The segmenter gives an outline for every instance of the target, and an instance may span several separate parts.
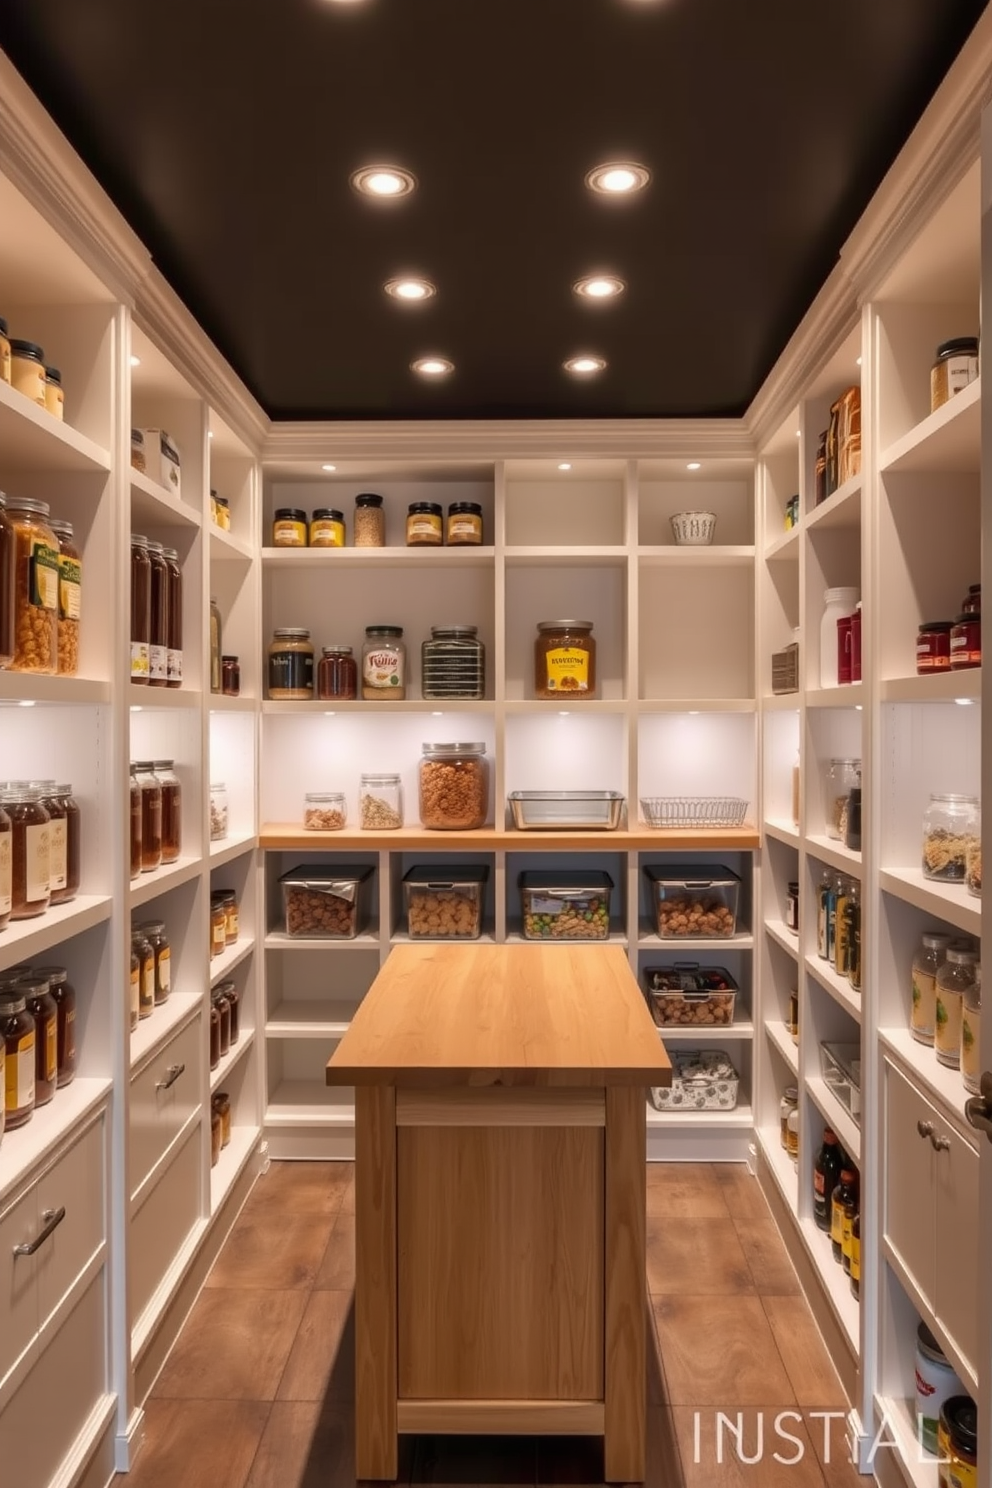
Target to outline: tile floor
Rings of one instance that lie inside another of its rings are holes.
[[[335,1488],[353,1482],[353,1369],[354,1191],[351,1165],[274,1163],[254,1188],[146,1405],[146,1439],[131,1475],[115,1479],[115,1488]],[[851,1488],[865,1483],[844,1459],[843,1422],[812,1414],[844,1409],[843,1394],[755,1178],[732,1165],[650,1165],[648,1171],[648,1483],[654,1488]],[[602,1481],[602,1444],[588,1439],[401,1438],[401,1483],[594,1485]],[[720,1413],[733,1424],[743,1421],[739,1452],[730,1428],[717,1428]]]

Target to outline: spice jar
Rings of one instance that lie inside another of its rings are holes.
[[[391,625],[366,626],[362,657],[362,698],[369,700],[401,700],[405,698],[406,651],[402,627]]]
[[[212,782],[210,786],[210,840],[220,840],[228,836],[228,801],[226,784],[222,782]]]
[[[922,871],[926,878],[950,882],[964,882],[966,870],[966,849],[969,838],[976,834],[978,797],[956,794],[932,794],[923,821]]]
[[[14,529],[6,514],[6,496],[0,491],[0,670],[9,667],[15,653],[15,595],[17,542]]]
[[[50,995],[56,1007],[57,1017],[57,1087],[61,1088],[71,1083],[76,1073],[77,1057],[75,1036],[76,992],[69,981],[66,968],[59,966],[43,966],[37,968],[34,975],[47,981]]]
[[[183,579],[177,549],[164,546],[163,553],[168,572],[168,612],[169,630],[167,664],[168,679],[166,684],[170,689],[182,686],[183,674]]]
[[[236,697],[240,695],[240,664],[238,655],[224,655],[221,659],[221,690],[223,695]]]
[[[918,631],[916,646],[916,672],[921,675],[950,669],[950,636],[953,622],[949,621],[928,621],[921,624]]]
[[[431,638],[421,644],[421,689],[424,699],[482,699],[485,695],[485,647],[479,639],[477,626],[431,627]]]
[[[210,944],[209,949],[210,959],[214,959],[225,951],[227,940],[227,913],[224,901],[218,898],[216,894],[211,894],[210,923]]]
[[[235,891],[228,889],[214,890],[211,895],[211,904],[222,903],[224,907],[226,916],[226,945],[230,946],[236,943],[239,935],[239,906]]]
[[[428,830],[471,830],[484,826],[487,814],[489,791],[489,772],[484,743],[424,743],[419,775],[420,822]]]
[[[409,505],[406,523],[406,546],[440,546],[443,541],[443,508],[440,504],[428,502],[414,502]]]
[[[64,417],[64,394],[60,369],[46,365],[44,370],[45,390],[45,408],[54,417],[61,421]]]
[[[171,989],[171,950],[164,921],[154,920],[140,924],[138,928],[144,935],[154,954],[154,1004],[158,1006],[163,1004],[168,1000]]]
[[[930,931],[923,934],[912,963],[910,1031],[914,1040],[932,1047],[934,1040],[936,1000],[936,976],[945,959],[951,938],[948,934]]]
[[[217,1009],[220,1016],[220,1024],[219,1045],[221,1058],[225,1057],[230,1052],[230,1005],[220,986],[211,992],[212,1003]]]
[[[346,824],[346,803],[344,794],[336,792],[313,792],[305,794],[303,825],[305,830],[326,831],[342,829]]]
[[[209,660],[210,693],[219,694],[221,689],[222,622],[216,597],[211,597],[209,609]]]
[[[35,1106],[36,1034],[34,1017],[26,1010],[25,997],[20,987],[5,985],[0,990],[0,1037],[3,1041],[5,1056],[4,1113],[6,1131],[10,1131],[20,1127],[30,1120]]]
[[[791,931],[798,934],[799,926],[799,882],[789,882],[787,886],[787,893],[785,907],[785,925]]]
[[[214,504],[213,513],[215,523],[222,530],[231,531],[231,513],[229,499],[211,492]]]
[[[138,927],[132,927],[132,947],[138,958],[139,964],[139,1018],[144,1019],[152,1015],[155,1005],[155,951],[142,930]]]
[[[217,1166],[222,1148],[221,1119],[219,1113],[215,1110],[211,1110],[211,1167]]]
[[[314,683],[314,649],[308,628],[282,627],[276,629],[268,650],[268,689],[270,698],[281,700],[307,700],[313,697]]]
[[[23,340],[12,338],[10,342],[11,354],[11,386],[42,408],[46,408],[44,353],[42,348],[36,344]]]
[[[25,785],[5,788],[0,794],[0,803],[11,822],[11,920],[17,920],[38,916],[47,910],[50,902],[48,813],[41,804],[39,790]]]
[[[825,789],[826,835],[831,839],[843,841],[847,831],[849,800],[851,789],[860,785],[861,759],[837,758],[829,761],[825,775]]]
[[[230,1008],[230,1045],[234,1046],[238,1042],[240,1030],[240,1007],[241,995],[234,980],[226,980],[218,985],[218,992],[223,992]]]
[[[221,1123],[222,1146],[226,1147],[231,1139],[231,1103],[229,1093],[222,1091],[218,1091],[212,1096],[211,1109],[219,1115]]]
[[[481,545],[483,541],[483,518],[481,505],[474,502],[463,501],[449,503],[446,530],[446,541],[449,546],[468,545]]]
[[[300,548],[307,546],[307,522],[305,510],[293,508],[280,508],[275,511],[272,533],[273,546],[283,548],[287,547]]]
[[[538,622],[538,636],[535,642],[535,696],[546,699],[593,697],[596,689],[596,643],[592,635],[593,622],[582,620],[550,620]]]
[[[0,380],[8,385],[11,385],[11,351],[7,320],[0,316]]]
[[[147,538],[139,534],[131,534],[131,565],[130,675],[132,684],[148,685],[150,669],[151,599],[151,568]]]
[[[790,1086],[783,1091],[780,1101],[780,1144],[784,1150],[788,1151],[788,1118],[790,1114],[798,1105],[798,1087]]]
[[[936,998],[934,1046],[938,1062],[950,1068],[959,1068],[960,1058],[963,999],[965,992],[974,986],[978,978],[978,952],[952,946],[947,949],[945,961],[936,974]]]
[[[399,829],[403,824],[401,785],[399,774],[381,773],[367,773],[360,776],[359,794],[361,829],[373,831]]]
[[[979,1094],[981,1075],[980,1046],[981,1001],[981,982],[980,967],[976,967],[976,976],[974,981],[963,993],[959,1063],[965,1089],[973,1094]]]
[[[130,466],[143,474],[147,472],[147,465],[145,449],[144,435],[142,429],[132,428],[130,432]]]
[[[220,1045],[220,1011],[216,1004],[211,1000],[209,1016],[209,1067],[212,1072],[218,1067],[221,1058]]]
[[[130,952],[129,1012],[130,1018],[130,1031],[133,1032],[139,1026],[140,1016],[141,960],[135,946],[132,941]]]
[[[0,931],[10,923],[12,904],[12,855],[13,833],[11,818],[0,804]]]
[[[57,674],[58,659],[59,544],[49,522],[49,503],[20,497],[7,502],[7,517],[16,535],[14,599],[15,648],[10,670],[47,675]]]
[[[174,768],[174,761],[166,759],[153,761],[153,771],[161,789],[162,812],[161,843],[162,852],[161,859],[163,865],[177,862],[181,854],[182,836],[182,800],[181,785]]]
[[[34,1018],[35,1030],[35,1108],[46,1105],[53,1099],[57,1088],[58,1064],[58,1016],[56,1004],[50,994],[48,981],[35,972],[15,984],[15,990],[24,996],[26,1011]]]
[[[963,337],[949,340],[941,344],[937,348],[930,376],[931,400],[931,412],[935,411],[949,401],[952,397],[978,378],[979,372],[979,345],[977,337]]]
[[[57,614],[57,662],[59,675],[77,675],[79,662],[79,630],[81,610],[81,556],[75,543],[72,523],[52,519],[50,525],[58,541],[59,557],[58,609]]]
[[[336,644],[322,648],[322,655],[317,667],[317,697],[322,700],[338,699],[351,701],[357,697],[357,664],[354,657],[352,647]]]
[[[136,762],[131,762],[129,831],[130,847],[130,877],[132,881],[140,877],[142,869],[142,798],[141,787],[136,775],[137,767]]]
[[[162,544],[149,538],[147,545],[150,567],[150,605],[151,615],[149,637],[149,686],[166,687],[168,680],[168,656],[169,624],[168,611],[169,575]]]
[[[960,613],[950,631],[950,669],[955,670],[972,668],[981,666],[981,612]]]
[[[355,499],[354,526],[354,546],[359,547],[381,547],[385,545],[385,522],[382,496],[372,493],[359,493]]]
[[[141,790],[141,820],[142,872],[153,872],[162,865],[162,790],[151,761],[138,761],[136,765],[136,777]]]
[[[332,508],[320,508],[313,511],[309,528],[309,546],[320,548],[339,548],[345,546],[345,528],[343,512]]]
[[[75,888],[69,886],[68,812],[64,799],[57,793],[55,781],[29,781],[29,785],[39,790],[41,804],[49,814],[49,870],[50,902],[52,906],[70,902],[78,891],[78,872]]]

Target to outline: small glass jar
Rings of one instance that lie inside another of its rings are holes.
[[[268,649],[268,686],[269,698],[277,700],[308,700],[314,696],[314,649],[308,629],[297,627],[281,627],[275,629],[273,639]]]
[[[421,691],[424,699],[448,699],[457,698],[482,700],[485,696],[485,647],[479,639],[477,626],[431,627],[431,638],[421,644]]]
[[[353,528],[354,534],[354,546],[361,548],[376,548],[385,546],[385,522],[382,496],[374,493],[361,493],[356,496]]]
[[[359,794],[361,829],[370,831],[393,830],[403,826],[401,782],[399,774],[383,773],[365,773],[360,776]]]
[[[81,609],[81,556],[75,542],[72,523],[52,519],[50,525],[58,541],[59,553],[59,593],[57,619],[57,650],[59,675],[76,676],[79,668],[79,633]]]
[[[209,609],[209,661],[210,693],[219,695],[222,689],[221,674],[222,634],[222,621],[216,597],[211,597]]]
[[[227,789],[225,782],[211,782],[210,787],[210,841],[221,840],[227,837],[229,819]]]
[[[47,365],[44,370],[45,384],[45,405],[47,412],[60,421],[64,420],[64,393],[60,369]]]
[[[4,1122],[7,1132],[21,1127],[30,1120],[35,1107],[36,1041],[35,1020],[26,1009],[25,995],[19,986],[6,985],[0,989],[0,1034],[5,1050]]]
[[[978,952],[950,946],[947,951],[946,958],[936,974],[936,1003],[934,1047],[938,1062],[946,1067],[959,1068],[960,1059],[963,998],[966,992],[974,986],[979,977]]]
[[[982,655],[981,648],[981,612],[961,613],[955,621],[950,631],[950,670],[959,670],[973,668],[981,666]]]
[[[56,1003],[51,996],[47,980],[33,973],[15,984],[15,990],[24,996],[26,1011],[34,1018],[35,1030],[35,1109],[47,1104],[54,1098],[58,1081],[58,1015]]]
[[[483,541],[483,516],[481,504],[473,502],[463,501],[450,503],[448,509],[446,529],[446,542],[448,546],[471,545],[481,545]]]
[[[542,699],[576,699],[594,696],[596,691],[596,642],[592,635],[593,622],[582,620],[549,620],[538,622],[538,636],[535,642],[535,697]]]
[[[305,830],[320,831],[331,831],[343,829],[346,824],[346,799],[344,793],[334,792],[314,792],[305,794],[303,825]]]
[[[166,688],[168,680],[168,653],[169,631],[168,603],[169,595],[169,574],[162,544],[149,538],[147,544],[150,568],[151,618],[149,637],[149,686]]]
[[[11,385],[11,350],[7,320],[0,316],[0,380],[8,385]]]
[[[799,1137],[800,1123],[798,1103],[789,1113],[787,1120],[787,1153],[794,1163],[798,1164],[799,1148]]]
[[[230,1008],[230,1042],[231,1046],[235,1045],[238,1041],[240,1033],[240,1011],[241,995],[236,983],[232,980],[226,980],[218,985],[218,992],[223,992]]]
[[[35,917],[44,913],[50,905],[49,815],[42,805],[39,790],[25,785],[6,788],[0,793],[0,804],[11,821],[11,920],[17,920]]]
[[[209,1068],[212,1072],[218,1067],[221,1059],[220,1044],[221,1020],[220,1011],[216,1004],[211,1000],[209,1016]]]
[[[59,966],[40,966],[33,974],[48,981],[50,995],[55,1003],[57,1014],[57,1087],[61,1088],[71,1083],[75,1076],[77,1065],[77,1054],[75,1037],[76,995],[75,990],[69,981],[66,968]]]
[[[792,932],[799,933],[799,882],[789,882],[787,886],[787,892],[785,904],[785,925]]]
[[[209,949],[210,959],[214,959],[223,953],[227,945],[227,907],[221,891],[215,891],[211,896],[210,921],[210,945]]]
[[[229,499],[212,492],[214,521],[222,531],[231,531],[231,512]]]
[[[6,927],[11,920],[13,876],[13,829],[10,817],[0,803],[0,932]]]
[[[409,505],[406,523],[406,546],[440,546],[443,541],[443,508],[439,503],[425,502],[414,502]]]
[[[49,523],[49,503],[25,498],[11,499],[7,502],[7,518],[15,535],[14,601],[15,647],[9,670],[55,676],[58,665],[59,543]]]
[[[323,700],[353,700],[357,697],[358,673],[352,647],[336,644],[322,648],[322,654],[317,666],[317,698]]]
[[[981,614],[981,583],[969,585],[967,594],[961,604],[961,614]]]
[[[239,697],[241,688],[241,673],[239,655],[224,655],[221,659],[221,690],[223,695],[234,697]]]
[[[963,992],[960,1051],[960,1068],[965,1089],[972,1094],[978,1094],[980,1090],[981,1072],[980,1044],[981,1000],[981,980],[980,967],[976,967],[975,981]]]
[[[148,538],[134,532],[131,537],[130,580],[131,592],[130,647],[130,680],[133,685],[147,685],[149,681],[150,665],[151,606],[151,564],[148,549]]]
[[[218,1091],[211,1098],[211,1110],[219,1115],[221,1122],[221,1131],[222,1147],[226,1147],[231,1139],[231,1102],[229,1094],[223,1091]]]
[[[216,1007],[220,1015],[220,1040],[219,1045],[221,1058],[225,1057],[230,1051],[230,1005],[220,985],[212,991],[211,995],[212,1005]]]
[[[780,1143],[783,1150],[788,1151],[788,1118],[790,1114],[798,1106],[798,1087],[790,1086],[783,1091],[780,1101]]]
[[[307,546],[307,522],[306,513],[303,509],[289,508],[280,508],[275,511],[272,532],[272,543],[275,548],[302,548]]]
[[[130,843],[130,877],[132,881],[140,877],[142,869],[142,797],[141,786],[137,778],[137,764],[131,761],[130,788],[129,837]]]
[[[406,653],[402,627],[391,625],[366,626],[362,657],[362,699],[378,701],[389,700],[397,701],[405,699]]]
[[[169,596],[168,603],[169,631],[167,665],[168,674],[167,687],[180,688],[183,680],[183,580],[177,549],[164,546],[163,553],[168,572]]]
[[[963,883],[966,875],[966,851],[969,838],[975,835],[978,816],[978,797],[956,794],[931,794],[923,822],[922,872],[927,879]]]
[[[11,354],[11,386],[42,408],[46,408],[45,369],[43,349],[39,345],[12,337],[10,342]]]
[[[943,406],[952,397],[978,378],[979,372],[979,345],[977,337],[963,337],[949,340],[938,346],[930,375],[931,405],[932,412]]]
[[[154,953],[154,1003],[157,1007],[168,1001],[171,989],[171,949],[166,930],[165,921],[153,920],[141,924],[137,927],[144,935]]]
[[[142,930],[136,926],[132,928],[132,949],[137,954],[139,963],[139,1019],[143,1020],[151,1016],[155,1006],[155,951]]]
[[[918,1042],[930,1046],[934,1044],[936,1013],[936,976],[945,959],[951,940],[949,935],[939,932],[925,932],[912,962],[910,1028],[911,1035]]]
[[[489,771],[484,742],[468,743],[423,743],[419,777],[419,804],[421,825],[430,830],[475,830],[485,824],[488,809],[489,789]]]
[[[829,761],[825,774],[824,796],[826,821],[825,825],[826,835],[833,840],[843,841],[846,837],[850,791],[861,783],[861,759],[836,758]]]
[[[16,559],[17,542],[14,529],[6,514],[6,496],[0,491],[0,670],[10,667],[16,650],[15,633],[15,591],[17,566]]]
[[[141,963],[136,947],[132,941],[130,952],[130,988],[129,1003],[130,1029],[132,1033],[138,1026],[140,1019]]]
[[[154,774],[160,786],[162,803],[161,856],[162,865],[177,862],[181,854],[182,840],[182,799],[181,784],[175,772],[173,759],[153,761]]]
[[[147,470],[147,462],[146,458],[144,436],[141,429],[132,428],[130,432],[130,466],[144,475]]]
[[[150,761],[138,761],[135,768],[136,777],[141,790],[141,839],[142,873],[156,871],[162,864],[162,831],[163,819],[161,786]]]
[[[55,782],[51,780],[28,782],[40,791],[40,802],[49,815],[49,869],[50,905],[54,906],[72,901],[78,891],[78,869],[75,888],[69,886],[69,836],[68,810],[63,797],[58,793]]]
[[[309,527],[309,546],[319,548],[340,548],[345,546],[345,526],[343,512],[333,508],[318,508],[313,511]]]
[[[221,889],[211,892],[211,904],[220,903],[224,905],[226,917],[226,935],[225,942],[228,947],[237,942],[239,935],[239,906],[235,890]]]
[[[921,624],[918,631],[916,646],[916,672],[921,675],[950,669],[950,638],[953,622],[949,621],[928,621]]]
[[[211,1167],[216,1166],[219,1160],[222,1148],[221,1118],[217,1110],[211,1110]]]

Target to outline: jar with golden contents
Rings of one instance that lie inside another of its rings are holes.
[[[57,1088],[58,1064],[58,1016],[56,1004],[50,993],[48,981],[33,973],[17,983],[15,990],[24,995],[26,1011],[33,1017],[35,1024],[35,1108],[46,1105],[53,1099]]]
[[[468,743],[424,743],[420,769],[419,790],[421,823],[428,830],[471,830],[484,826],[487,814],[489,791],[489,772],[484,742]]]
[[[6,496],[0,491],[0,670],[9,667],[15,653],[15,588],[17,544],[14,529],[6,514]]]
[[[34,974],[47,980],[50,994],[56,1006],[57,1014],[57,1085],[60,1089],[73,1081],[77,1067],[77,1055],[75,1035],[76,993],[68,978],[67,968],[55,965],[38,967]]]
[[[16,541],[15,566],[15,651],[10,666],[11,670],[54,676],[57,672],[58,655],[59,543],[49,523],[49,503],[20,497],[8,501],[7,516],[14,529]]]
[[[64,417],[64,394],[60,369],[47,365],[44,370],[45,388],[45,408],[54,417],[61,421]]]
[[[231,1139],[231,1102],[229,1094],[223,1091],[218,1091],[212,1096],[211,1105],[212,1113],[216,1113],[220,1117],[221,1125],[221,1139],[222,1147],[226,1147]]]
[[[210,926],[210,943],[209,952],[211,960],[224,953],[226,946],[227,914],[225,902],[216,893],[211,895]]]
[[[35,343],[13,337],[10,342],[11,354],[11,383],[13,387],[41,408],[46,408],[45,367],[43,349]]]
[[[446,530],[446,541],[448,546],[481,545],[483,540],[483,517],[481,504],[469,501],[449,503]]]
[[[164,921],[154,920],[143,923],[137,927],[144,935],[154,954],[154,1004],[158,1006],[163,1004],[168,1000],[171,989],[171,950]]]
[[[230,1042],[232,1046],[238,1042],[240,1031],[240,1006],[241,996],[235,981],[228,979],[218,985],[217,991],[223,993],[230,1007]]]
[[[27,1012],[24,993],[18,986],[4,985],[0,990],[0,1039],[4,1043],[5,1058],[4,1114],[6,1131],[10,1131],[25,1125],[33,1115],[35,1104],[36,1035],[34,1018]]]
[[[535,645],[535,696],[542,699],[575,699],[594,696],[596,689],[596,642],[592,635],[593,622],[584,620],[550,620],[537,623],[538,635]]]
[[[75,890],[70,890],[68,872],[68,812],[64,801],[58,794],[54,780],[28,782],[40,791],[40,802],[49,815],[49,868],[50,902],[52,906],[68,902],[75,897]]]
[[[50,526],[58,541],[59,563],[57,641],[58,675],[76,676],[79,664],[79,634],[81,610],[81,556],[75,541],[72,523],[53,519]]]
[[[183,580],[177,549],[164,546],[163,553],[168,572],[168,607],[169,631],[167,661],[168,679],[167,684],[168,688],[179,688],[183,683]]]
[[[220,1017],[219,1050],[222,1058],[230,1052],[231,1036],[230,1004],[221,985],[212,991],[211,997],[212,1003],[218,1010]]]
[[[49,815],[41,804],[39,789],[23,785],[5,787],[0,793],[0,804],[11,821],[11,920],[31,918],[43,914],[50,905],[49,856]]]
[[[306,513],[303,509],[289,508],[280,508],[275,511],[272,532],[272,542],[274,547],[305,547],[307,543],[307,522]]]
[[[151,761],[139,761],[136,765],[136,777],[141,790],[141,846],[142,872],[151,872],[158,869],[162,862],[162,792]]]
[[[336,548],[345,546],[345,528],[343,512],[333,508],[318,508],[313,511],[309,528],[309,546],[317,548]]]
[[[406,523],[406,546],[440,546],[443,541],[443,508],[439,503],[425,502],[414,502],[409,505]]]

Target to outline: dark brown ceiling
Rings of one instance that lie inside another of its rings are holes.
[[[836,259],[838,250],[974,25],[986,0],[333,0],[1,0],[0,43],[146,244],[165,275],[273,418],[645,417],[738,415],[744,411]],[[595,199],[582,183],[592,165],[620,155],[648,164],[654,180],[637,201]],[[411,199],[386,206],[361,199],[348,186],[353,169],[383,160],[408,166],[420,183]],[[582,273],[609,268],[630,285],[615,305],[583,306],[569,288]],[[436,300],[418,307],[395,305],[381,291],[385,279],[410,270],[426,274],[439,286]],[[581,383],[561,371],[564,358],[588,349],[607,358],[607,371]],[[429,385],[409,371],[410,360],[430,352],[451,357],[456,373]]]

